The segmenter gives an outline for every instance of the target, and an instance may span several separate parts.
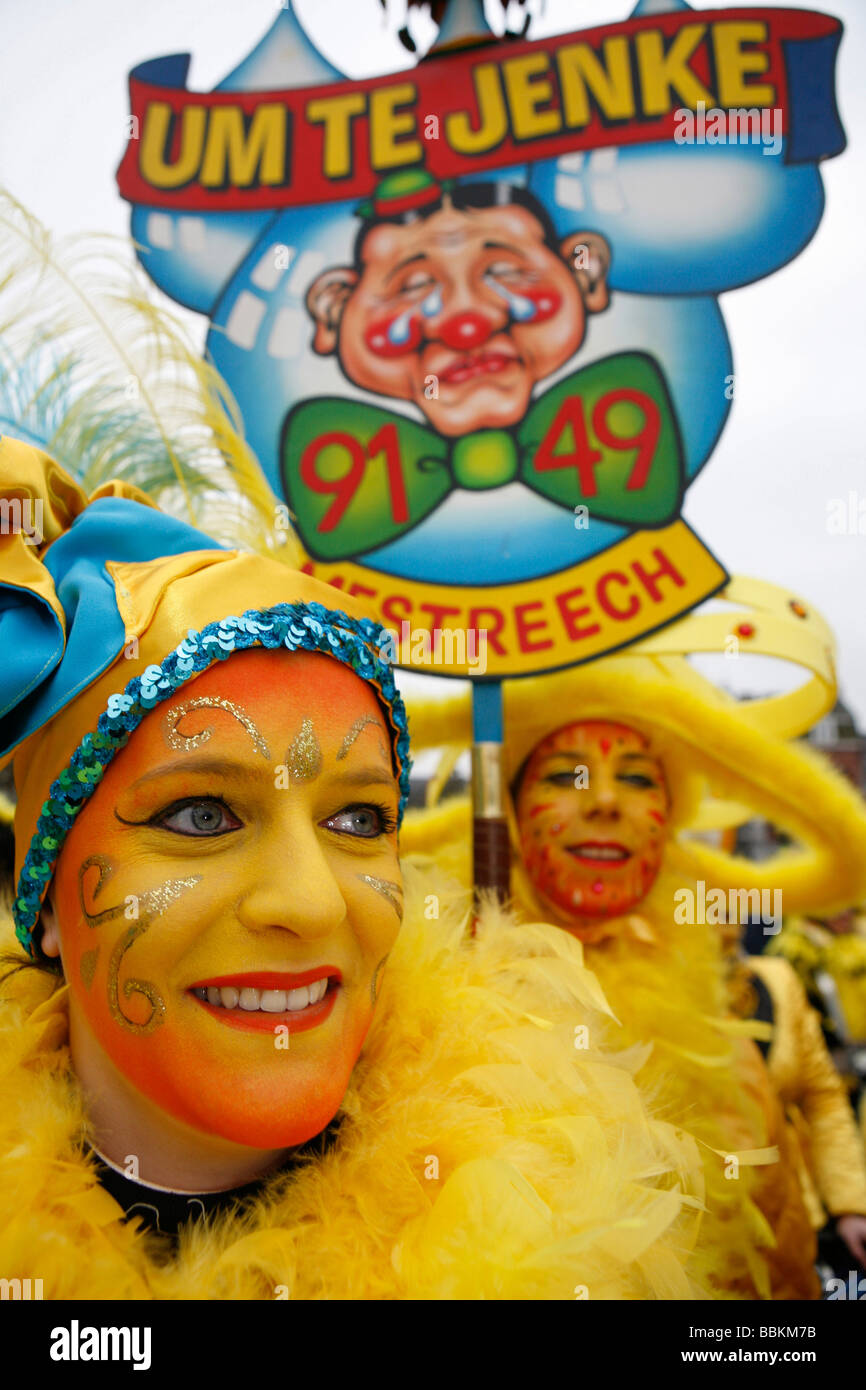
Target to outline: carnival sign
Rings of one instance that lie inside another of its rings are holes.
[[[262,43],[214,93],[186,89],[187,54],[144,63],[131,74],[130,140],[117,175],[144,267],[163,291],[210,318],[207,350],[238,400],[252,445],[304,548],[309,572],[369,601],[386,628],[485,632],[488,677],[568,666],[631,642],[680,616],[725,585],[727,573],[680,515],[688,488],[713,452],[733,400],[733,359],[717,296],[775,271],[801,252],[819,225],[824,203],[819,162],[845,147],[832,90],[841,23],[809,10],[754,8],[694,11],[678,2],[670,10],[544,40],[489,43],[427,59],[409,72],[344,81],[310,45],[291,10],[283,11]],[[403,664],[430,665],[429,656],[399,649]],[[441,673],[472,673],[457,657]]]

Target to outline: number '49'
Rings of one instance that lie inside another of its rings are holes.
[[[625,487],[627,491],[639,491],[646,483],[661,430],[661,415],[657,405],[645,392],[629,389],[620,389],[607,392],[597,400],[592,412],[591,423],[595,437],[611,451],[624,452],[637,448],[637,454]],[[605,458],[604,450],[591,447],[583,400],[580,396],[568,396],[561,404],[537,452],[534,462],[535,471],[542,472],[571,467],[577,470],[579,490],[583,497],[595,497],[598,492],[596,468]],[[610,411],[620,403],[631,403],[641,410],[643,423],[639,430],[629,435],[614,434],[609,421]],[[570,425],[575,446],[567,452],[558,454],[554,452]]]

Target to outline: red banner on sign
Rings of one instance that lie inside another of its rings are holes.
[[[684,112],[708,121],[713,112],[778,112],[776,128],[788,138],[788,160],[820,158],[829,153],[826,125],[816,132],[809,113],[832,106],[832,62],[842,25],[836,19],[809,11],[757,9],[674,12],[539,40],[497,44],[423,63],[408,72],[362,81],[283,91],[190,93],[184,86],[189,59],[184,55],[143,64],[130,75],[130,141],[117,174],[120,192],[128,201],[160,207],[211,211],[286,207],[368,196],[387,173],[419,164],[440,180],[586,149],[676,140]]]

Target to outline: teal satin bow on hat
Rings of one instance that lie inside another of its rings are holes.
[[[515,429],[485,429],[451,440],[397,413],[350,399],[324,397],[298,405],[288,415],[283,433],[282,466],[287,498],[304,548],[318,560],[336,560],[359,556],[397,539],[418,525],[456,489],[494,489],[517,481],[569,511],[584,504],[590,516],[634,529],[667,526],[680,512],[684,473],[679,430],[665,379],[657,363],[645,353],[617,353],[580,369],[541,394]]]

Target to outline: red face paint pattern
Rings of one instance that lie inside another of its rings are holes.
[[[529,760],[518,797],[517,815],[525,866],[540,896],[571,924],[590,930],[595,922],[628,912],[645,896],[657,876],[663,851],[668,796],[662,765],[652,756],[646,739],[634,730],[604,721],[587,721],[560,729],[539,744]],[[586,767],[588,785],[575,784],[576,767]]]

